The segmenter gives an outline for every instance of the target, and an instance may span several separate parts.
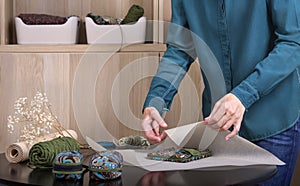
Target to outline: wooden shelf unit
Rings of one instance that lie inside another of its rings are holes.
[[[0,34],[1,32],[0,41],[0,45],[16,44],[16,36],[14,22],[14,18],[21,13],[37,13],[54,15],[66,17],[72,15],[76,15],[80,17],[79,44],[86,44],[86,35],[85,30],[84,19],[87,14],[91,12],[96,15],[106,15],[113,16],[119,18],[124,18],[128,11],[130,7],[134,4],[139,5],[144,8],[144,16],[146,16],[147,20],[154,20],[158,18],[158,0],[88,0],[58,0],[54,1],[50,0],[0,0]],[[153,25],[150,21],[147,26],[146,40],[158,40],[152,37],[159,35],[154,32],[158,32],[157,26],[153,26]]]
[[[58,53],[90,53],[92,52],[97,53],[114,52],[112,51],[123,52],[161,52],[165,51],[166,47],[164,44],[160,44],[156,43],[158,44],[145,44],[123,45],[125,46],[117,45],[91,45],[87,44],[65,45],[19,45],[15,44],[7,45],[0,45],[0,54],[3,53]]]
[[[118,96],[128,96],[130,109],[136,118],[142,118],[141,110],[150,85],[151,80],[156,71],[159,60],[167,47],[163,44],[166,30],[165,24],[160,24],[157,20],[169,21],[170,15],[170,0],[54,0],[0,0],[0,101],[1,105],[0,110],[0,152],[4,152],[7,145],[17,140],[7,133],[7,116],[13,114],[14,101],[21,97],[32,98],[37,91],[46,92],[53,110],[65,128],[74,129],[80,134],[80,129],[77,123],[73,108],[72,95],[74,79],[79,65],[85,57],[92,61],[100,61],[107,55],[113,53],[111,57],[105,64],[99,73],[95,87],[97,112],[105,124],[106,129],[116,138],[143,133],[139,130],[133,130],[117,118],[112,107],[111,98],[112,87],[116,77],[126,68],[137,64],[141,65],[138,70],[123,77],[128,78],[137,74],[141,77],[131,87],[129,95],[124,95],[121,84]],[[124,17],[132,4],[139,4],[144,8],[147,20],[154,20],[153,24],[147,25],[148,37],[152,38],[153,43],[139,44],[126,46],[106,45],[87,45],[83,21],[87,13],[91,12],[95,14]],[[17,45],[14,24],[14,17],[21,13],[43,13],[64,16],[77,15],[81,17],[80,38],[78,44],[70,45]],[[201,95],[201,78],[199,64],[194,62],[186,79],[173,102],[171,111],[167,113],[166,120],[172,128],[180,122],[181,124],[195,122],[200,117],[200,111],[193,109],[200,105],[191,92]],[[181,110],[181,102],[189,105],[187,109]],[[79,134],[81,143],[85,141]],[[190,114],[182,116],[182,112]],[[89,127],[89,121],[85,124]]]

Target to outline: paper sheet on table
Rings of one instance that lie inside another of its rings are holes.
[[[206,126],[205,126],[200,123],[195,123],[167,130],[166,131],[168,136],[163,142],[155,147],[151,150],[118,150],[123,156],[125,162],[129,165],[138,166],[147,170],[152,171],[182,170],[219,167],[230,166],[264,165],[282,165],[285,163],[267,151],[244,139],[238,136],[235,137],[225,142],[225,136],[230,132],[224,131],[218,133],[212,143],[208,148],[212,151],[212,156],[210,157],[186,163],[176,163],[172,162],[151,160],[146,158],[148,152],[171,147],[198,147],[201,137]]]

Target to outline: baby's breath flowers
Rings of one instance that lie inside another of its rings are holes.
[[[31,144],[35,138],[43,136],[47,134],[51,133],[53,128],[57,129],[61,126],[57,119],[57,117],[53,114],[51,110],[51,106],[45,93],[37,92],[33,99],[29,103],[29,100],[25,97],[20,98],[15,101],[14,108],[14,116],[8,116],[7,121],[8,119],[7,127],[9,133],[13,133],[17,132],[18,138],[18,142],[22,141],[26,141]]]

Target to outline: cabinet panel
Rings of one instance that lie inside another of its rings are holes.
[[[158,19],[158,10],[158,6],[155,6],[159,3],[153,3],[159,0],[91,0],[59,0],[55,1],[49,0],[0,0],[0,45],[11,44],[16,44],[16,34],[14,22],[14,17],[22,13],[33,13],[48,14],[62,16],[78,15],[81,18],[79,36],[79,44],[83,44],[87,43],[85,30],[84,17],[90,12],[100,15],[107,15],[116,17],[120,18],[124,18],[130,8],[134,3],[143,7],[145,12],[144,14],[147,18],[147,20],[151,20]],[[149,21],[147,24],[146,41],[152,41],[154,35],[158,35],[157,31],[158,32],[156,23]],[[155,37],[157,42],[156,36]]]
[[[12,29],[12,22],[13,2],[9,0],[0,0],[0,45],[7,44],[11,42],[12,42],[12,36],[13,38]]]
[[[13,33],[10,43],[16,43],[15,31],[12,18],[22,13],[36,13],[56,15],[61,16],[65,16],[76,15],[81,18],[80,28],[79,43],[86,43],[86,36],[85,29],[84,18],[90,11],[94,14],[101,15],[107,15],[116,17],[120,18],[124,18],[130,8],[134,3],[143,7],[145,12],[144,14],[148,20],[153,20],[153,5],[152,1],[146,0],[59,0],[55,1],[49,0],[13,0],[13,5],[12,3],[13,12],[6,10],[3,12],[10,12],[11,15],[9,20],[7,19],[3,22],[10,22]],[[151,40],[152,31],[152,26],[149,22],[147,32],[147,40]]]
[[[98,114],[109,132],[114,135],[115,138],[119,138],[124,136],[136,134],[142,134],[141,129],[142,107],[153,75],[155,74],[159,60],[159,56],[158,53],[120,53],[112,56],[102,68],[97,79],[96,88],[96,101]]]
[[[184,78],[180,84],[178,92],[175,96],[170,111],[166,115],[166,121],[170,127],[174,127],[195,122],[199,121],[203,119],[202,110],[202,94],[204,87],[203,81],[198,60],[195,60],[191,65],[189,70]],[[162,52],[159,56],[163,56]]]
[[[165,43],[166,37],[167,37],[167,33],[170,21],[171,21],[171,16],[172,12],[171,7],[171,0],[159,0],[159,19],[161,22],[159,26],[159,40],[161,43]]]
[[[68,58],[68,54],[57,54],[53,55],[45,54],[18,54],[9,53],[0,55],[0,85],[1,89],[0,94],[1,107],[0,108],[1,112],[0,117],[1,127],[0,148],[2,152],[7,145],[16,140],[13,136],[7,134],[7,119],[8,115],[13,115],[14,111],[13,109],[14,101],[21,97],[28,97],[29,100],[35,95],[37,91],[46,92],[49,99],[52,105],[52,109],[54,113],[59,119],[63,126],[68,127],[69,125],[69,117],[65,117],[70,114],[69,82],[69,75]]]
[[[87,15],[87,13],[92,12],[96,14],[114,16],[119,18],[123,18],[127,13],[131,5],[135,4],[139,5],[144,8],[145,12],[145,16],[151,20],[153,12],[152,5],[152,1],[146,0],[58,0],[54,1],[50,0],[14,0],[14,17],[20,13],[44,13],[57,15],[62,16],[77,15],[83,17]]]
[[[102,60],[107,53],[13,53],[0,53],[0,101],[2,106],[0,108],[0,129],[1,133],[0,138],[0,152],[4,151],[6,146],[15,140],[12,136],[7,134],[7,116],[13,114],[13,107],[14,101],[21,97],[25,97],[32,98],[37,91],[46,92],[54,113],[65,128],[73,129],[79,132],[83,127],[88,128],[91,132],[90,136],[97,135],[95,131],[103,129],[88,119],[83,123],[78,124],[76,113],[74,113],[73,97],[75,80],[83,62],[88,64],[88,72],[93,70],[92,62],[103,63],[103,66],[96,75],[96,82],[83,82],[88,84],[91,83],[95,92],[95,103],[97,115],[100,117],[105,127],[114,138],[137,134],[142,134],[140,126],[142,114],[141,112],[152,78],[156,71],[160,54],[157,52],[123,52],[112,55],[106,62]],[[175,99],[171,110],[167,115],[166,120],[169,124],[170,128],[178,125],[196,121],[200,117],[196,107],[200,105],[196,101],[195,94],[201,93],[201,78],[199,72],[199,66],[195,63],[191,68],[189,75],[185,78],[191,78],[181,84],[178,96]],[[89,110],[82,110],[81,115],[89,115]],[[80,99],[84,102],[87,98],[82,96]],[[80,134],[80,141],[84,142],[83,138]],[[183,108],[188,110],[182,110],[183,103],[185,108]],[[88,61],[83,60],[88,56]],[[86,92],[88,96],[90,92]]]
[[[12,135],[7,135],[7,119],[8,115],[12,115],[14,111],[13,108],[14,101],[21,97],[25,97],[32,98],[37,91],[46,92],[54,113],[65,128],[73,129],[79,132],[82,125],[78,127],[73,110],[72,100],[74,79],[84,56],[89,55],[91,60],[97,60],[107,54],[103,53],[87,53],[89,54],[77,53],[72,54],[64,53],[0,53],[0,85],[1,89],[0,94],[1,109],[0,116],[0,129],[1,133],[0,146],[0,152],[4,151],[7,145],[15,141]],[[137,86],[133,84],[130,90],[131,99],[128,95],[124,95],[122,89],[128,89],[116,83],[114,97],[111,96],[112,86],[121,70],[132,63],[141,58],[152,57],[156,62],[148,62],[147,65],[151,67],[153,63],[152,71],[156,69],[155,63],[158,64],[158,52],[142,53],[127,52],[123,53],[118,53],[113,55],[110,60],[106,62],[104,67],[97,75],[97,82],[95,88],[95,98],[97,107],[97,111],[105,126],[112,135],[117,138],[131,134],[138,134],[140,131],[131,130],[117,118],[111,104],[113,99],[120,100],[119,96],[127,97],[130,102],[131,108],[137,117],[141,116],[141,107],[146,95],[150,79],[142,79],[142,86]],[[149,74],[147,71],[148,67],[146,66],[141,69],[145,72],[139,71],[133,73]],[[89,127],[93,130],[92,122],[86,121],[83,127]],[[123,111],[118,107],[114,109],[123,115]],[[83,137],[80,135],[80,141],[84,142]],[[128,76],[128,74],[122,74],[121,76]],[[84,102],[84,96],[82,99]]]
[[[152,19],[153,17],[153,10],[152,1],[146,0],[95,0],[88,0],[91,2],[89,3],[83,3],[86,4],[82,6],[84,6],[83,13],[85,15],[90,12],[101,15],[107,15],[114,16],[120,18],[124,18],[130,8],[133,4],[139,5],[144,8],[144,14],[147,18],[148,19]]]
[[[80,15],[81,11],[81,0],[58,0],[54,1],[36,0],[13,0],[14,2],[14,16],[16,16],[21,13],[43,13],[52,14],[60,16],[68,16],[73,14],[78,15]]]

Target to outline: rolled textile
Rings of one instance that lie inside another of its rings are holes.
[[[120,138],[117,142],[117,145],[120,146],[128,146],[126,145],[136,146],[145,147],[150,146],[150,143],[145,137],[141,136],[137,136],[131,135],[129,136]]]
[[[48,135],[41,137],[38,138],[33,141],[33,143],[29,144],[28,141],[24,141],[16,143],[10,144],[7,148],[5,154],[7,160],[11,163],[18,163],[23,161],[28,160],[29,156],[29,152],[32,146],[37,143],[45,141],[51,140],[60,136],[62,136],[60,133],[56,132],[57,133],[52,133]],[[68,131],[63,131],[63,136],[67,136],[72,137],[76,139],[78,138],[77,133],[73,130],[66,130]]]
[[[144,15],[144,10],[141,6],[137,5],[132,5],[129,10],[127,14],[121,23],[122,24],[134,23],[134,22],[138,21],[138,19]]]
[[[67,151],[79,151],[80,149],[79,145],[76,140],[70,137],[59,137],[48,141],[40,142],[32,146],[32,147],[29,152],[29,159],[28,166],[32,168],[52,168],[53,166],[53,162],[55,158],[60,152]]]

